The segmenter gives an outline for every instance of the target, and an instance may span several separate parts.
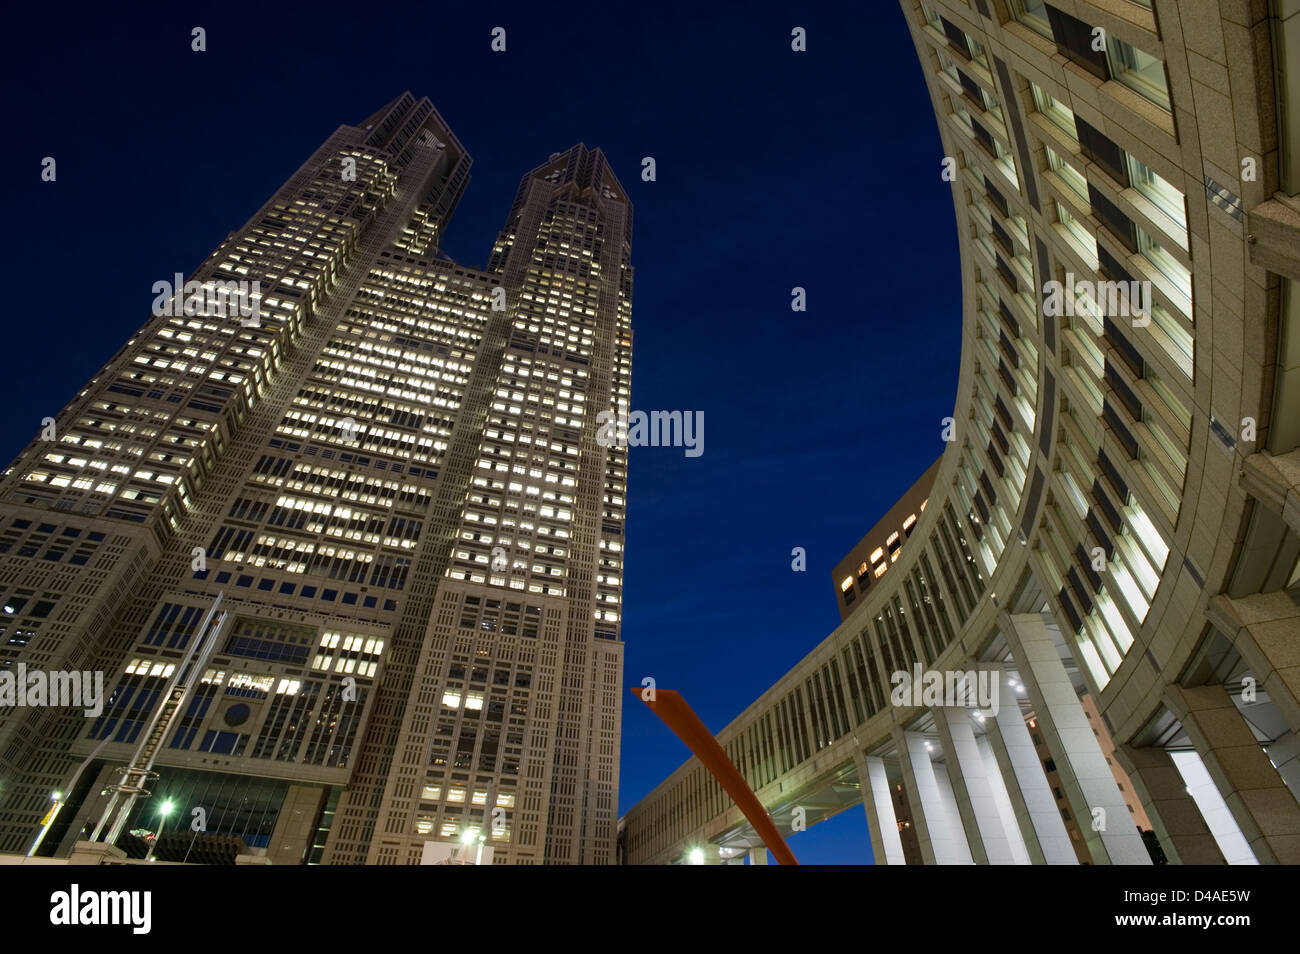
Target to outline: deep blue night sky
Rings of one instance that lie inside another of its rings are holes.
[[[75,20],[50,3],[8,9],[3,69],[10,141],[2,156],[8,228],[0,239],[8,295],[0,457],[10,460],[146,319],[153,282],[194,269],[228,232],[237,229],[339,124],[358,122],[406,89],[430,97],[474,158],[470,187],[451,224],[445,251],[463,264],[482,265],[523,172],[577,141],[604,149],[635,204],[633,408],[705,411],[705,455],[693,459],[670,447],[631,450],[624,628],[628,686],[648,675],[683,695],[717,732],[838,624],[829,570],[942,450],[939,420],[952,411],[960,346],[959,277],[950,186],[939,179],[941,145],[912,44],[897,4],[888,0],[833,11],[766,1],[719,13],[706,4],[582,5],[411,4],[408,11],[388,5],[315,3],[282,11],[269,4],[78,8]],[[685,748],[629,694],[624,705],[620,810],[630,807],[685,759]],[[856,809],[792,839],[802,862],[865,862],[871,857],[862,812]],[[791,287],[807,288],[808,312],[791,312]],[[793,26],[808,30],[808,53],[790,51]],[[39,180],[43,156],[57,158],[57,183]],[[494,26],[507,28],[507,53],[488,49]],[[207,29],[207,53],[189,49],[193,26]],[[658,181],[640,181],[643,156],[656,158]],[[807,550],[808,572],[791,571],[791,549]]]

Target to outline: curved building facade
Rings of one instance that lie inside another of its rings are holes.
[[[835,581],[844,622],[717,737],[784,830],[795,831],[845,809],[864,805],[876,863],[1300,863],[1300,449],[1300,16],[1294,3],[1042,0],[904,0],[902,5],[940,128],[961,253],[963,343],[958,391],[944,451],[924,510],[884,571]],[[725,793],[692,759],[621,819],[620,858],[629,863],[762,861],[760,843]],[[982,690],[975,701],[952,689]]]

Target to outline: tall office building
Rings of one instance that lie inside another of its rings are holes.
[[[961,262],[963,348],[951,430],[921,513],[895,559],[859,557],[837,569],[841,624],[717,736],[766,807],[786,831],[847,809],[863,810],[876,862],[1114,864],[1300,863],[1300,399],[1300,69],[1300,14],[1293,4],[1159,0],[900,0],[948,163],[935,162],[934,187],[952,190]],[[689,760],[622,819],[623,858],[632,863],[763,858],[756,833],[701,764]],[[918,666],[936,674],[983,674],[1002,699],[992,717],[944,696],[893,695],[899,677]],[[1149,821],[1160,853],[1138,830]]]
[[[600,863],[612,860],[618,771],[620,619],[627,450],[599,445],[596,413],[628,406],[631,352],[631,205],[602,153],[577,145],[526,173],[484,269],[463,268],[439,254],[440,241],[467,182],[471,158],[429,102],[406,93],[358,125],[340,127],[242,228],[228,237],[181,288],[163,288],[150,319],[19,456],[0,482],[0,670],[104,670],[107,700],[97,718],[67,707],[0,709],[0,851],[26,848],[57,789],[68,801],[44,847],[63,854],[103,809],[101,791],[131,754],[165,686],[198,638],[201,618],[220,592],[230,619],[190,701],[162,741],[154,799],[137,801],[129,827],[157,828],[157,795],[171,796],[186,820],[200,806],[207,816],[206,840],[233,835],[280,863],[419,863],[425,843],[483,836],[495,863]],[[80,761],[96,756],[69,788]]]

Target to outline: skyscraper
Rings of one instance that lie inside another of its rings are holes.
[[[621,592],[627,449],[599,446],[595,414],[628,407],[631,349],[631,206],[601,151],[577,145],[526,173],[484,270],[462,267],[439,254],[441,239],[469,178],[470,157],[429,101],[406,93],[356,126],[341,126],[270,200],[187,279],[155,285],[154,315],[6,470],[0,488],[1,671],[104,670],[107,699],[96,717],[68,707],[0,709],[0,851],[27,847],[55,790],[68,802],[45,846],[63,852],[102,811],[100,792],[127,758],[218,592],[232,618],[158,758],[156,792],[175,794],[184,813],[203,807],[209,834],[237,835],[279,863],[419,863],[424,843],[484,837],[497,863],[598,863],[612,860],[618,769]],[[148,827],[151,809],[144,799],[135,814]],[[97,756],[70,787],[82,759]]]

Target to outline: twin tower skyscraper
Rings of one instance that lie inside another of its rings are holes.
[[[188,841],[194,808],[203,808],[202,842],[235,836],[280,864],[414,864],[432,857],[425,844],[484,843],[494,863],[609,863],[614,860],[623,648],[620,636],[628,450],[597,442],[596,414],[628,411],[632,337],[631,205],[602,152],[577,145],[525,174],[484,269],[461,267],[438,253],[442,237],[467,183],[471,159],[429,101],[405,94],[356,126],[341,126],[255,215],[211,254],[184,286],[204,289],[195,308],[176,300],[155,313],[17,458],[0,480],[0,671],[103,672],[106,697],[98,716],[67,706],[0,707],[0,852],[27,851],[57,791],[64,806],[40,850],[64,856],[99,820],[105,798],[201,633],[199,624],[219,593],[230,618],[190,697],[161,740],[152,798],[139,800],[128,828],[156,828],[159,797],[174,801]],[[239,295],[240,310],[209,307],[224,295]]]

